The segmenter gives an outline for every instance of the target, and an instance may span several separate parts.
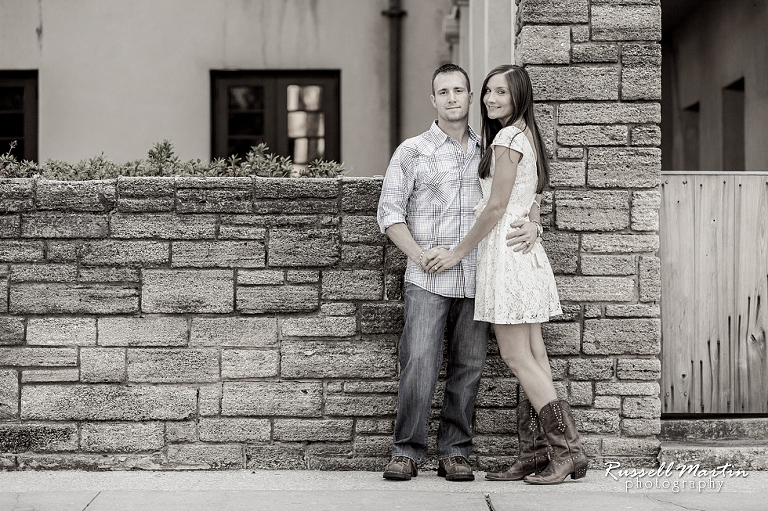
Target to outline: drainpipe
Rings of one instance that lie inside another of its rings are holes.
[[[400,88],[401,80],[401,27],[402,17],[406,15],[406,11],[402,10],[401,0],[389,0],[389,10],[382,11],[382,15],[389,17],[389,87],[390,109],[389,115],[390,123],[390,154],[394,152],[400,142],[400,120],[401,92]]]

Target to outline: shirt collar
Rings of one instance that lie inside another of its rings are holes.
[[[444,143],[449,137],[438,125],[438,120],[435,120],[432,124],[429,131],[435,139],[438,146]],[[473,129],[468,124],[468,132],[470,140],[474,142],[475,144],[480,145],[480,139]]]

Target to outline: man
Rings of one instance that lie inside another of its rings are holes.
[[[406,481],[417,475],[416,464],[427,455],[427,425],[432,397],[442,362],[444,330],[447,322],[448,329],[446,385],[437,440],[439,460],[438,475],[452,481],[475,480],[468,459],[472,449],[471,420],[487,347],[489,323],[474,322],[476,248],[456,266],[439,274],[424,272],[426,265],[441,248],[454,248],[469,231],[475,222],[473,209],[482,197],[477,170],[481,157],[481,141],[468,124],[468,113],[473,97],[466,71],[453,64],[446,64],[435,71],[432,78],[432,102],[438,117],[427,132],[403,142],[394,153],[385,176],[377,215],[379,226],[408,258],[405,279],[405,324],[399,347],[400,377],[392,459],[385,469],[383,478]],[[535,240],[538,232],[533,223],[515,232],[516,243]]]

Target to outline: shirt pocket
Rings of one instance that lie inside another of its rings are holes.
[[[447,165],[443,162],[438,163],[437,157],[429,157],[420,167],[420,181],[423,189],[424,197],[427,201],[433,205],[438,206],[441,210],[447,208],[455,199],[459,194],[461,183],[459,169],[454,165]]]

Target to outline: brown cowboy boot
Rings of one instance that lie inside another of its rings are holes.
[[[568,403],[563,400],[554,400],[543,407],[539,413],[540,420],[549,443],[553,450],[553,456],[546,468],[538,474],[526,476],[524,482],[532,484],[560,484],[570,473],[571,479],[579,479],[586,475],[588,460],[583,450],[575,423],[572,417]]]
[[[519,455],[513,464],[500,472],[488,472],[484,478],[494,481],[510,481],[521,480],[527,475],[541,472],[547,465],[548,457],[546,436],[542,433],[539,423],[538,417],[529,400],[526,399],[518,404],[517,413],[519,448]]]

